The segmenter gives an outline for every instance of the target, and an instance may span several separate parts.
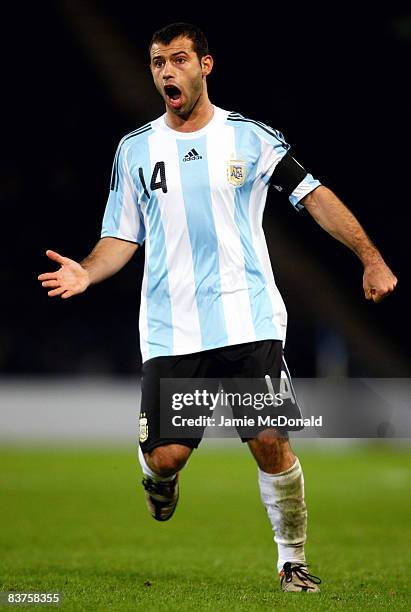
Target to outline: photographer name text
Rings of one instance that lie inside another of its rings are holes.
[[[280,415],[275,417],[259,415],[256,418],[252,417],[229,418],[221,415],[219,422],[216,418],[202,415],[194,418],[187,418],[180,415],[174,415],[172,418],[172,425],[176,427],[250,427],[258,426],[277,427],[293,427],[297,426],[312,427],[323,427],[322,416],[312,416],[308,418],[289,418],[284,415]]]

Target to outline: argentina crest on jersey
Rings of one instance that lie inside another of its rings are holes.
[[[148,420],[145,413],[140,414],[139,423],[139,439],[141,443],[145,442],[148,438]]]
[[[227,163],[227,178],[229,183],[235,187],[239,187],[243,185],[245,181],[246,175],[246,163],[244,160],[240,160],[230,159]]]

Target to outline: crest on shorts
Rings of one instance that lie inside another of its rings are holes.
[[[230,159],[227,164],[227,178],[229,183],[235,187],[239,187],[243,185],[245,181],[246,175],[246,163],[244,160],[240,160]]]
[[[140,415],[139,422],[139,439],[141,443],[145,442],[147,440],[148,436],[148,421],[144,412]]]

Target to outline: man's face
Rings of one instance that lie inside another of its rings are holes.
[[[170,110],[181,117],[189,114],[199,98],[203,90],[203,77],[211,71],[212,61],[211,56],[204,56],[200,62],[197,55],[194,51],[192,42],[189,38],[183,36],[173,39],[170,44],[154,43],[150,50],[151,61],[150,65],[155,85]]]

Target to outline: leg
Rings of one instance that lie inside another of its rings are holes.
[[[279,437],[274,430],[264,430],[254,439],[247,442],[258,464],[258,477],[261,496],[274,532],[274,540],[278,546],[278,569],[281,570],[286,562],[297,563],[305,563],[304,545],[306,538],[307,512],[304,497],[304,481],[301,466],[291,449],[288,438]]]
[[[151,470],[147,475],[151,477],[155,480],[172,479],[185,465],[193,449],[179,444],[166,444],[168,445],[159,446],[144,454],[145,465]],[[144,465],[142,465],[144,473]]]
[[[197,447],[201,440],[201,436],[195,439],[179,438],[172,430],[166,438],[162,435],[161,418],[168,419],[170,408],[172,404],[172,390],[169,390],[170,396],[162,396],[160,392],[160,383],[162,379],[179,378],[195,380],[196,377],[202,375],[203,359],[190,355],[152,358],[143,364],[142,391],[141,407],[139,421],[139,438],[138,457],[144,476],[142,483],[145,490],[145,497],[148,509],[153,518],[160,521],[168,520],[173,514],[177,504],[179,493],[179,472],[185,465],[193,449]]]
[[[301,467],[290,446],[287,434],[280,438],[277,430],[263,430],[257,433],[237,430],[242,440],[247,441],[250,449],[258,465],[258,478],[262,499],[272,526],[279,553],[278,567],[281,577],[281,587],[283,591],[298,591],[319,592],[318,581],[307,573],[304,552],[304,545],[306,538],[307,513],[304,498],[304,482]],[[225,391],[237,392],[244,388],[248,391],[259,392],[272,392],[275,384],[275,392],[282,391],[281,380],[287,379],[285,399],[283,406],[284,414],[290,417],[301,417],[300,411],[284,359],[282,342],[273,340],[257,342],[231,348],[222,355],[231,367],[229,375],[233,381],[224,382]],[[270,416],[275,417],[283,412],[277,408],[272,407]],[[248,380],[243,388],[240,378],[255,379],[253,384]],[[267,385],[269,377],[271,385]],[[240,410],[238,416],[242,416]]]
[[[292,451],[288,437],[279,437],[278,433],[274,430],[266,430],[259,433],[257,437],[248,441],[249,447],[260,469],[265,472],[271,474],[275,474],[286,471],[294,465],[296,458]]]
[[[180,444],[168,444],[156,447],[150,451],[143,454],[139,445],[139,459],[144,475],[143,483],[147,507],[150,513],[156,520],[165,521],[171,518],[175,510],[179,495],[179,484],[178,482],[179,472],[185,464],[193,449]]]

